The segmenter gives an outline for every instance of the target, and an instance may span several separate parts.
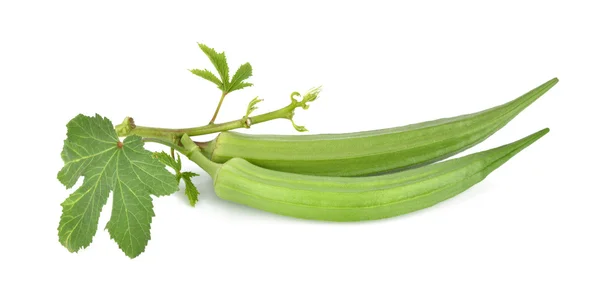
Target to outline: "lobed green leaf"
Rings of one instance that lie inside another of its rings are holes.
[[[97,230],[99,216],[102,208],[106,203],[110,192],[113,191],[113,205],[111,217],[106,227],[111,236],[127,256],[134,258],[143,252],[150,238],[150,224],[154,215],[151,195],[158,196],[173,194],[178,188],[175,176],[170,173],[160,161],[152,157],[152,153],[144,149],[141,136],[129,136],[121,143],[110,121],[98,115],[94,117],[79,115],[67,124],[68,132],[61,155],[65,164],[58,174],[58,180],[70,189],[81,176],[85,177],[82,185],[77,189],[61,204],[63,209],[58,229],[59,240],[69,251],[75,252],[90,245]]]

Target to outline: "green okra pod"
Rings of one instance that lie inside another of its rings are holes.
[[[337,177],[317,176],[288,173],[262,168],[252,164],[241,158],[233,158],[220,165],[207,159],[200,151],[194,142],[186,135],[181,140],[187,151],[188,158],[206,170],[213,178],[216,195],[221,198],[278,214],[306,219],[336,221],[357,221],[379,219],[400,215],[428,207],[455,196],[479,182],[519,152],[546,134],[550,129],[544,129],[517,141],[500,147],[431,165],[386,175],[365,177]]]
[[[223,163],[230,159],[238,157],[258,166],[279,171],[324,176],[359,176],[376,174],[416,167],[439,161],[461,152],[483,141],[504,126],[522,111],[556,84],[558,79],[554,78],[512,101],[480,112],[399,127],[354,133],[310,135],[250,135],[228,131],[220,133],[217,138],[203,145],[203,153],[211,160],[218,163]]]

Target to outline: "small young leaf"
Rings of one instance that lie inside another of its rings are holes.
[[[198,176],[198,174],[191,172],[183,172],[179,175],[183,180],[185,184],[185,193],[189,200],[191,206],[195,206],[198,200],[198,197],[199,193],[196,187],[193,183],[191,179],[192,177],[197,176]]]
[[[164,164],[174,169],[177,174],[181,171],[181,160],[179,154],[177,155],[178,159],[177,160],[173,159],[170,155],[163,151],[159,152],[157,152],[153,153],[153,158],[157,159]]]
[[[190,72],[207,80],[216,84],[219,89],[224,90],[224,87],[222,82],[212,73],[208,70],[204,69],[205,70],[193,69]]]
[[[218,53],[213,49],[203,44],[198,43],[200,48],[207,56],[216,69],[220,76],[224,91],[228,89],[229,84],[229,69],[224,52]]]
[[[322,87],[318,86],[320,87],[313,88],[308,91],[303,97],[302,101],[300,102],[303,109],[307,110],[309,106],[307,103],[315,101],[317,99],[318,99],[320,93],[322,89]]]
[[[254,99],[250,101],[247,107],[247,111],[245,117],[249,117],[252,112],[258,108],[259,107],[256,107],[257,104],[263,101],[263,99],[258,99],[260,98],[256,97]]]
[[[155,152],[153,155],[154,158],[159,160],[164,164],[174,169],[176,173],[175,175],[178,185],[183,178],[185,186],[185,194],[188,198],[192,206],[194,206],[198,200],[199,193],[195,185],[192,183],[191,178],[195,176],[199,176],[198,174],[191,172],[181,172],[182,165],[180,156],[181,155],[177,154],[177,161],[175,159],[165,152],[161,151],[162,152]]]
[[[111,216],[106,226],[109,233],[126,255],[133,258],[143,252],[150,238],[150,224],[154,215],[151,195],[160,196],[172,194],[178,189],[175,177],[157,160],[152,157],[152,153],[144,149],[141,136],[129,136],[121,143],[110,121],[100,116],[90,117],[79,114],[67,124],[67,135],[61,156],[65,164],[58,174],[58,180],[68,188],[72,187],[80,177],[84,177],[82,185],[76,190],[61,204],[63,209],[58,229],[59,240],[69,251],[75,252],[90,245],[96,232],[101,209],[106,203],[111,190],[113,194],[113,207]]]

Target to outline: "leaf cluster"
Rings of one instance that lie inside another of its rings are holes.
[[[252,76],[252,68],[249,63],[245,63],[240,66],[232,77],[229,76],[229,68],[226,57],[224,52],[218,52],[208,46],[198,43],[200,48],[209,59],[218,73],[219,77],[218,77],[207,69],[191,69],[190,71],[194,74],[213,83],[225,94],[254,85],[251,83],[245,81]]]

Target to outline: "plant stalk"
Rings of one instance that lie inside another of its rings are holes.
[[[130,117],[123,122],[115,127],[119,136],[123,137],[131,135],[137,135],[142,137],[155,138],[171,141],[179,138],[185,134],[189,136],[196,136],[209,134],[241,128],[249,128],[250,125],[261,123],[276,119],[291,119],[294,114],[294,110],[299,106],[297,101],[292,103],[280,109],[274,111],[251,117],[244,118],[228,122],[216,124],[211,124],[198,127],[175,129],[151,127],[137,126]]]
[[[226,92],[222,92],[222,95],[219,102],[217,107],[212,118],[209,123],[209,125],[215,124],[214,123],[219,112],[225,97],[227,94]]]
[[[166,140],[157,138],[143,138],[143,142],[150,142],[162,144],[169,147],[173,150],[176,150],[180,153],[186,156],[195,163],[208,173],[213,178],[221,166],[222,165],[211,161],[202,154],[199,149],[195,142],[186,135],[181,138],[181,142],[182,146]]]
[[[184,153],[188,158],[190,160],[195,163],[208,173],[213,179],[216,177],[216,174],[222,165],[211,161],[202,154],[200,150],[196,144],[189,136],[184,134],[185,135],[181,138],[181,142],[184,147],[185,153]]]

